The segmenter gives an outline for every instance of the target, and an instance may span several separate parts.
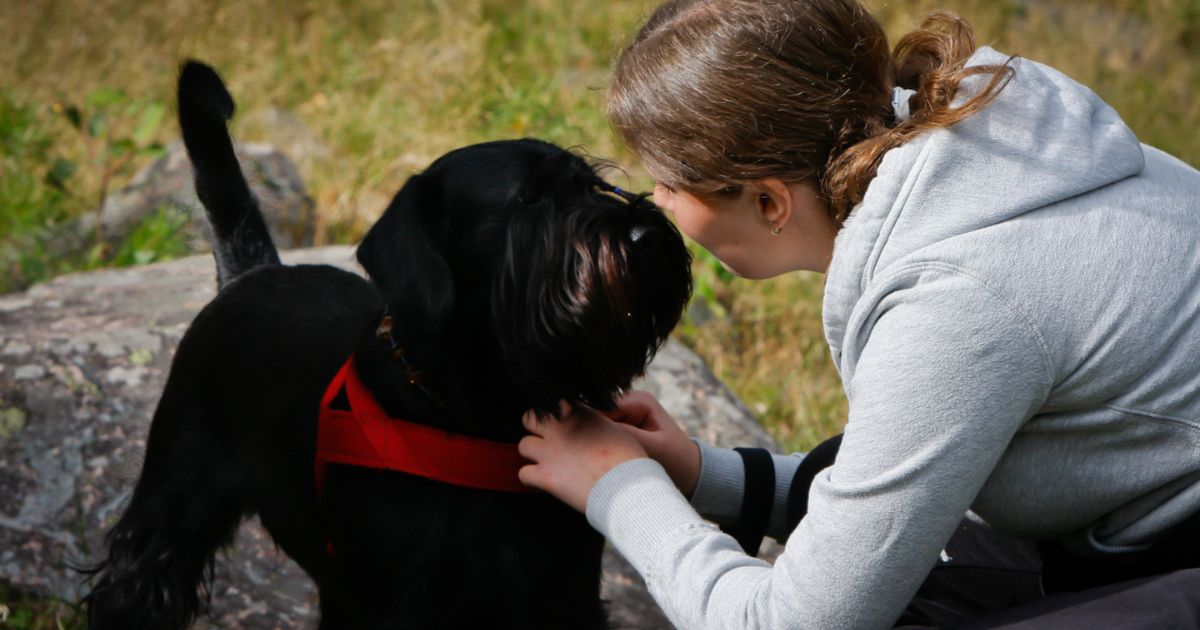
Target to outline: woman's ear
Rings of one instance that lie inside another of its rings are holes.
[[[795,201],[793,192],[786,183],[777,178],[767,178],[756,182],[754,187],[757,191],[756,205],[759,215],[773,233],[777,233],[783,230],[785,225],[791,220],[795,207]]]

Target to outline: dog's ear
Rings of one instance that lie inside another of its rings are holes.
[[[357,250],[357,259],[389,303],[396,303],[405,315],[405,325],[422,327],[431,332],[437,332],[448,320],[454,305],[455,291],[452,273],[443,252],[445,236],[441,228],[447,219],[434,185],[427,176],[415,175],[406,182],[380,218],[367,233]],[[414,309],[418,319],[413,321]]]

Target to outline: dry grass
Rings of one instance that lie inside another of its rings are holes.
[[[575,12],[571,3],[457,1],[435,2],[369,0],[360,2],[249,0],[234,2],[162,2],[52,0],[29,2],[7,0],[0,32],[7,43],[0,52],[0,85],[11,86],[30,99],[79,101],[98,86],[120,87],[133,97],[172,102],[176,67],[187,56],[206,60],[222,71],[245,114],[236,120],[234,131],[243,140],[273,140],[272,131],[254,114],[272,106],[290,110],[305,123],[323,149],[301,166],[327,224],[351,222],[348,238],[379,212],[402,180],[440,154],[461,144],[499,137],[537,135],[571,145],[585,143],[598,155],[616,152],[595,104],[610,58],[602,51],[637,13],[630,2],[624,12],[613,2],[602,12]]]
[[[479,140],[528,135],[586,149],[629,166],[634,187],[648,181],[610,131],[602,117],[603,90],[615,52],[653,3],[627,0],[581,3],[568,0],[366,0],[362,1],[272,0],[135,2],[114,0],[0,0],[0,85],[23,100],[47,106],[57,100],[78,101],[98,86],[119,87],[135,98],[171,103],[176,67],[187,56],[207,60],[223,72],[242,107],[233,131],[244,140],[291,142],[263,113],[274,107],[292,111],[312,133],[309,144],[318,147],[299,164],[321,211],[322,237],[330,241],[353,241],[407,176],[447,149]],[[894,39],[934,8],[952,8],[972,20],[981,42],[1054,65],[1090,86],[1117,108],[1143,139],[1195,164],[1200,163],[1200,98],[1200,0],[1105,0],[1101,2],[970,0],[954,3],[915,0],[875,5]],[[758,283],[724,278],[703,258],[697,265],[698,281],[712,292],[725,316],[704,324],[689,322],[680,333],[760,415],[765,425],[790,448],[805,448],[838,429],[845,415],[845,402],[823,341],[820,319],[821,277],[805,273]],[[72,185],[82,193],[98,186],[97,175],[83,171]],[[65,135],[59,147],[68,157],[84,150]],[[177,134],[169,125],[161,140]],[[45,126],[61,125],[47,114]]]

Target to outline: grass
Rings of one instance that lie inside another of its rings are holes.
[[[95,151],[53,108],[54,103],[81,103],[98,90],[119,89],[133,102],[171,104],[176,67],[185,56],[205,59],[223,72],[242,107],[233,132],[243,140],[282,141],[259,113],[275,106],[292,112],[306,124],[320,150],[299,158],[301,170],[320,208],[319,242],[350,242],[358,237],[405,178],[443,152],[467,142],[532,135],[615,159],[627,167],[630,186],[645,187],[649,180],[614,136],[602,116],[603,92],[616,51],[653,5],[644,1],[612,0],[583,9],[577,3],[551,0],[368,0],[352,2],[269,0],[145,3],[114,0],[45,0],[36,3],[0,0],[6,18],[0,25],[6,46],[0,48],[0,139],[5,167],[0,185],[1,262],[22,255],[33,258],[61,220],[90,210],[106,177],[88,156]],[[1093,2],[1013,0],[966,0],[948,6],[971,20],[981,43],[1052,64],[1094,89],[1123,115],[1141,138],[1193,164],[1199,164],[1200,83],[1200,0],[1100,0]],[[696,276],[706,308],[722,315],[705,322],[691,318],[679,332],[756,411],[769,429],[789,448],[804,448],[839,428],[846,411],[841,389],[824,347],[820,323],[821,277],[801,273],[763,283],[732,279],[701,253]],[[926,12],[949,5],[927,0],[878,5],[877,13],[894,39],[913,27]],[[151,246],[133,245],[122,255],[107,254],[102,262],[134,262],[172,254],[169,216],[144,230],[154,236]],[[42,260],[23,272],[23,283],[90,263],[84,259]],[[45,176],[62,160],[83,165],[61,189],[47,185]],[[112,133],[131,134],[138,121],[129,116],[112,120]],[[165,143],[177,134],[170,114],[153,139]],[[109,177],[114,187],[133,174],[130,167]]]
[[[52,598],[44,598],[15,591],[0,581],[0,628],[15,630],[68,630],[81,629],[86,626],[80,606]]]
[[[125,137],[164,143],[178,135],[169,110],[163,125],[145,134],[143,111],[164,105],[173,110],[173,85],[178,65],[186,56],[208,60],[224,74],[241,107],[232,130],[243,141],[289,142],[261,112],[280,107],[304,121],[318,150],[299,157],[299,166],[319,209],[318,241],[351,242],[359,237],[404,179],[443,152],[470,142],[531,135],[614,159],[628,169],[628,187],[644,188],[650,181],[610,131],[602,115],[603,92],[615,54],[654,3],[629,0],[584,4],[567,0],[227,0],[140,2],[127,0],[0,0],[0,171],[0,293],[60,272],[104,264],[131,264],[179,254],[175,215],[160,211],[127,241],[68,255],[50,254],[58,229],[71,218],[93,210],[102,188],[119,186],[151,158],[135,156],[117,169],[98,148]],[[1143,140],[1196,165],[1200,160],[1200,0],[965,0],[872,2],[893,41],[935,8],[952,8],[973,22],[980,43],[1051,64],[1089,86],[1116,108]],[[697,303],[679,333],[758,414],[762,423],[789,449],[805,449],[837,430],[845,420],[845,398],[824,344],[820,315],[822,277],[801,273],[759,283],[732,278],[697,249]],[[90,96],[121,91],[124,105],[112,108],[102,137],[80,133],[63,114],[63,104],[87,105]]]
[[[649,180],[608,128],[602,114],[603,92],[615,54],[653,5],[645,1],[611,0],[582,9],[577,3],[551,0],[367,0],[352,2],[269,0],[145,3],[116,0],[46,0],[36,3],[0,0],[7,18],[0,25],[6,46],[0,48],[0,139],[5,167],[0,185],[0,237],[6,238],[0,261],[24,256],[37,262],[22,271],[24,283],[68,269],[173,256],[170,216],[157,216],[145,230],[151,243],[115,244],[103,258],[38,259],[56,224],[91,209],[106,177],[91,157],[96,150],[53,109],[55,103],[83,103],[98,90],[118,89],[134,103],[172,104],[176,68],[183,58],[196,57],[214,64],[226,77],[242,108],[233,131],[242,140],[287,142],[260,113],[272,107],[291,111],[307,126],[320,150],[299,157],[300,167],[319,208],[318,242],[353,242],[380,211],[404,179],[443,152],[466,143],[505,137],[535,136],[611,158],[628,167],[628,186],[645,187]],[[1193,142],[1200,123],[1200,0],[1100,0],[1093,2],[1013,0],[967,0],[949,5],[928,0],[909,0],[875,7],[893,40],[913,27],[928,11],[949,6],[973,22],[980,42],[1054,65],[1097,91],[1122,114],[1142,139],[1194,164],[1200,164],[1200,143]],[[698,300],[720,317],[688,320],[679,332],[746,401],[787,448],[803,449],[836,430],[845,416],[845,400],[825,349],[820,322],[821,277],[802,273],[761,283],[733,279],[698,250]],[[60,189],[46,184],[44,176],[63,160],[82,165]],[[110,134],[134,134],[138,116],[113,116]],[[165,142],[178,134],[170,115],[151,140]],[[129,167],[109,177],[114,187],[133,174]]]

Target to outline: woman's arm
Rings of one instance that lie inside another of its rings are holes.
[[[677,626],[688,628],[888,628],[912,596],[1021,424],[1041,407],[1051,381],[1043,351],[1028,326],[1004,302],[967,277],[951,276],[928,282],[881,301],[849,384],[850,418],[836,464],[817,475],[811,490],[808,516],[801,521],[774,567],[743,554],[733,539],[701,520],[658,464],[646,458],[623,462],[604,474],[585,497],[588,518],[644,576],[653,595]],[[587,460],[588,447],[575,450],[551,434],[544,454],[554,452],[567,459]]]
[[[707,445],[697,439],[689,438],[680,426],[649,392],[633,391],[618,399],[616,411],[607,414],[639,442],[649,457],[660,463],[679,490],[705,519],[715,521],[728,531],[738,527],[742,514],[751,508],[755,511],[761,507],[769,512],[765,533],[781,541],[786,540],[799,518],[788,519],[796,510],[789,508],[789,501],[798,498],[791,495],[790,488],[804,454],[772,455],[766,465],[770,468],[757,476],[756,482],[767,486],[752,489],[747,495],[747,463],[738,451]],[[747,496],[753,499],[769,499],[766,506],[747,505]],[[811,474],[806,470],[805,498]]]

